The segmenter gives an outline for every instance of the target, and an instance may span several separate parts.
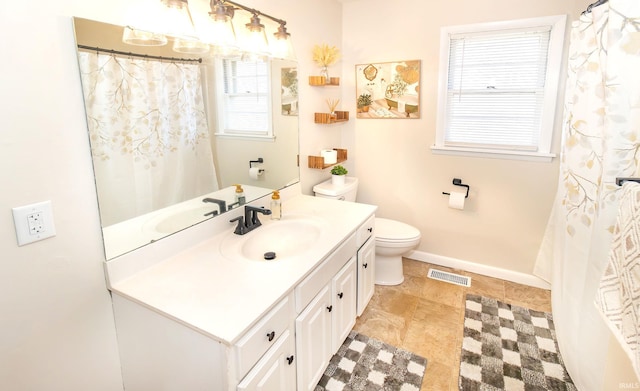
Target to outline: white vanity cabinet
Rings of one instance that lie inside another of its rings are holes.
[[[212,221],[212,227],[200,227],[203,237],[214,227],[226,232],[160,259],[161,249],[141,249],[141,254],[127,255],[106,265],[111,289],[124,386],[125,391],[284,391],[313,390],[332,357],[351,331],[357,315],[370,300],[373,289],[373,277],[368,276],[373,264],[367,243],[372,243],[374,205],[336,202],[321,198],[301,195],[288,200],[287,210],[292,221],[307,212],[326,222],[327,226],[318,242],[303,255],[293,256],[272,263],[223,257],[219,250],[232,233],[226,222]],[[169,239],[170,245],[177,247],[187,232],[181,232]]]
[[[331,343],[333,355],[342,344],[355,324],[356,318],[357,290],[356,259],[354,256],[332,280],[331,285],[332,302],[331,306],[332,322]]]
[[[357,315],[361,316],[373,295],[375,286],[375,217],[371,216],[365,223],[361,225],[357,232],[357,240],[359,248],[357,252]]]
[[[298,357],[298,390],[314,390],[332,356],[336,352],[348,335],[355,323],[356,315],[356,260],[353,256],[320,292],[296,319],[296,349]]]
[[[227,346],[117,294],[113,296],[114,308],[124,384],[127,391],[235,390],[296,391],[296,364],[293,322],[293,298],[291,293],[277,304],[265,315],[233,346]]]

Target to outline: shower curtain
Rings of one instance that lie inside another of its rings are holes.
[[[552,307],[558,342],[567,368],[579,390],[600,390],[603,381],[605,362],[610,334],[594,304],[595,294],[607,260],[618,208],[620,189],[615,183],[616,177],[630,177],[639,175],[640,122],[640,4],[637,0],[611,0],[605,4],[594,8],[572,25],[558,192],[536,264],[535,274],[552,282]]]
[[[175,62],[168,62],[83,51],[79,53],[79,60],[102,224],[108,226],[218,189],[203,100],[200,65]]]

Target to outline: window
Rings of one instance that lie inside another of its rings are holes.
[[[566,16],[549,17],[503,22],[442,28],[441,40],[440,86],[436,142],[433,148],[434,152],[466,155],[550,160],[554,155],[550,153],[565,28]]]
[[[240,137],[265,138],[272,138],[270,91],[270,79],[268,62],[222,59],[218,64],[218,98],[219,125],[217,135]]]

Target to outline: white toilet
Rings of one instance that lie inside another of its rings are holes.
[[[404,279],[402,261],[402,256],[409,252],[419,244],[421,236],[420,231],[412,226],[398,221],[382,218],[375,218],[375,251],[376,255],[375,276],[375,284],[382,285],[396,285],[402,283]],[[345,185],[335,185],[329,180],[316,185],[313,189],[315,196],[355,202],[357,193],[358,179],[354,177],[345,177]]]

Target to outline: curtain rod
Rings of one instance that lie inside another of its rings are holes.
[[[94,51],[104,52],[112,54],[144,58],[149,59],[153,59],[173,61],[194,62],[202,63],[202,58],[193,59],[189,58],[183,58],[169,57],[141,54],[130,52],[119,51],[111,49],[104,49],[104,48],[88,46],[79,44],[77,48],[84,49]]]
[[[589,5],[586,10],[582,12],[582,16],[591,12],[593,8],[599,6],[608,2],[608,0],[599,0],[594,3]]]

